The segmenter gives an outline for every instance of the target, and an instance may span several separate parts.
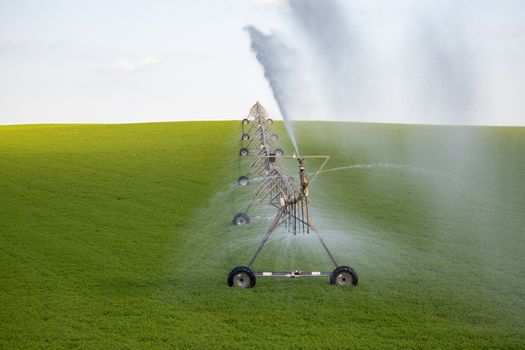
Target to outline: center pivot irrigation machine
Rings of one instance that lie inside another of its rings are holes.
[[[251,288],[255,286],[257,276],[264,277],[289,277],[294,278],[306,276],[311,277],[330,277],[330,284],[343,285],[358,285],[358,275],[352,267],[338,265],[334,257],[313,222],[309,214],[308,198],[309,194],[308,188],[328,161],[330,156],[285,156],[283,150],[277,147],[278,135],[270,131],[273,121],[258,101],[250,110],[248,117],[242,120],[242,132],[241,141],[246,144],[239,151],[240,157],[254,156],[247,174],[238,178],[238,185],[243,186],[249,185],[251,177],[256,177],[262,180],[252,193],[251,202],[244,212],[236,214],[233,219],[233,225],[249,225],[250,219],[247,212],[254,203],[268,205],[276,208],[277,212],[257,248],[246,265],[233,268],[228,275],[227,283],[231,287]],[[265,246],[273,232],[283,224],[292,235],[300,232],[304,234],[315,233],[323,249],[333,263],[334,269],[330,272],[306,272],[297,270],[289,272],[253,272],[252,267],[259,254]],[[282,159],[293,159],[298,161],[298,184],[293,177],[289,176],[282,163]],[[309,182],[304,163],[306,159],[321,159],[322,164]]]

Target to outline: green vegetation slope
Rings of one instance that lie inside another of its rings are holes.
[[[240,131],[238,122],[198,122],[115,125],[0,126],[0,347],[5,348],[356,348],[523,348],[525,344],[525,228],[525,182],[525,130],[521,128],[462,128],[324,123],[304,123],[296,126],[302,154],[332,154],[328,169],[312,187],[312,211],[340,263],[353,265],[360,274],[360,285],[355,289],[330,286],[325,279],[258,279],[256,289],[242,290],[226,287],[226,275],[233,266],[246,263],[267,223],[270,212],[255,207],[250,227],[232,227],[230,217],[244,206],[252,188],[235,187],[235,179],[244,172],[245,163],[238,158]],[[279,233],[255,265],[262,269],[316,268],[332,269],[307,236]],[[290,145],[284,141],[285,150],[290,153]]]

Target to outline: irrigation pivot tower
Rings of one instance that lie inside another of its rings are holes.
[[[330,284],[343,285],[358,285],[358,276],[355,270],[349,266],[340,266],[326,244],[310,217],[308,200],[309,196],[308,186],[317,176],[328,160],[330,156],[285,156],[281,148],[275,148],[279,137],[271,132],[270,127],[273,122],[268,116],[261,104],[257,102],[250,110],[248,117],[242,120],[242,131],[241,141],[248,143],[238,151],[241,157],[253,156],[247,175],[239,177],[238,181],[239,185],[244,186],[249,185],[251,175],[263,179],[252,193],[250,206],[254,203],[268,205],[276,209],[275,215],[269,227],[263,236],[258,246],[246,265],[238,266],[232,269],[228,276],[227,282],[230,287],[250,288],[256,285],[256,277],[330,277]],[[252,270],[252,266],[275,230],[283,225],[294,234],[300,231],[307,233],[313,232],[317,237],[324,251],[330,259],[334,267],[333,271],[327,272],[320,271],[306,272],[297,270],[288,272],[256,272]],[[296,159],[298,163],[298,184],[287,172],[281,163],[281,159]],[[310,181],[305,168],[305,159],[317,158],[324,161]],[[232,224],[241,225],[249,224],[249,217],[244,211],[235,215]]]
[[[245,174],[240,176],[237,181],[240,186],[246,186],[250,184],[250,179],[256,178],[261,179],[267,178],[274,167],[272,165],[276,158],[284,155],[284,151],[278,145],[279,135],[271,131],[273,121],[258,101],[250,110],[247,118],[243,119],[241,123],[242,129],[241,141],[243,144],[239,151],[239,157],[246,157],[251,156],[252,160]],[[250,220],[248,213],[254,203],[261,202],[260,197],[254,195],[249,205],[241,212],[235,215],[233,219],[233,225],[239,225],[249,224]]]

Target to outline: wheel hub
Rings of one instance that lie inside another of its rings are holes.
[[[249,288],[250,286],[250,279],[249,275],[245,272],[240,272],[235,275],[233,280],[235,285],[242,288]]]
[[[336,277],[336,284],[339,285],[351,285],[353,282],[353,278],[351,274],[348,272],[345,271],[338,273]]]
[[[239,217],[237,220],[237,224],[240,225],[245,224],[245,221],[243,217]]]

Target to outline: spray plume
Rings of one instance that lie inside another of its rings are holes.
[[[362,10],[363,2],[344,2],[340,0],[288,0],[282,9],[287,16],[287,27],[295,33],[293,42],[280,35],[264,35],[254,27],[248,27],[252,41],[252,48],[256,53],[289,129],[292,121],[297,119],[453,125],[524,125],[525,105],[516,86],[525,86],[525,79],[519,57],[512,54],[515,46],[510,40],[520,40],[515,35],[507,42],[491,42],[494,38],[474,30],[474,20],[481,28],[483,21],[472,19],[471,14],[478,9],[475,5],[448,1],[440,3],[406,1],[400,6],[377,6],[373,12]],[[290,86],[306,78],[308,83],[301,86],[299,96],[291,94]],[[517,74],[511,76],[501,68],[511,66]],[[491,46],[498,47],[498,55],[487,52]],[[480,9],[488,13],[491,9],[482,4]],[[314,97],[315,101],[309,103],[304,96]]]
[[[295,91],[294,87],[295,83],[292,76],[288,73],[293,71],[293,65],[289,64],[287,58],[293,57],[293,51],[279,40],[275,35],[267,35],[252,26],[248,26],[244,29],[249,33],[251,40],[251,48],[255,53],[257,59],[264,69],[264,74],[271,88],[275,100],[283,117],[287,130],[289,134],[297,155],[299,155],[299,150],[290,117],[291,101],[290,92]]]

